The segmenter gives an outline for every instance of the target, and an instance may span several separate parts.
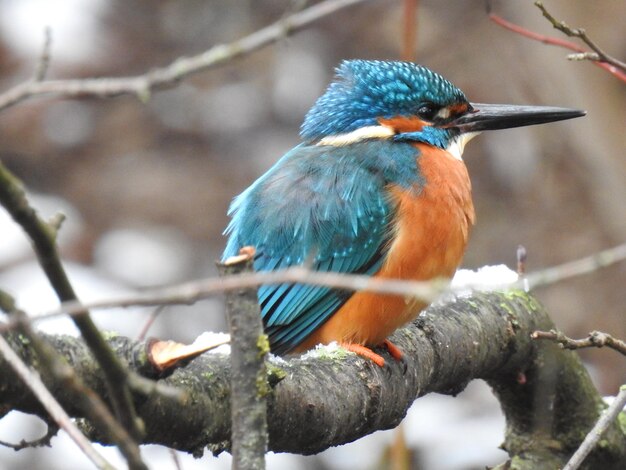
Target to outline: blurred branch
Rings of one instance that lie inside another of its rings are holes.
[[[598,331],[590,332],[588,338],[578,339],[573,339],[566,336],[563,332],[556,330],[550,330],[549,332],[545,331],[536,331],[531,334],[532,339],[544,339],[556,341],[562,348],[574,350],[583,348],[596,347],[600,348],[607,347],[620,353],[626,356],[626,342],[615,338],[608,334]]]
[[[455,292],[444,279],[424,282],[377,278],[367,276],[328,272],[316,272],[303,267],[294,267],[289,269],[266,272],[245,273],[235,276],[203,279],[164,288],[149,289],[137,294],[87,303],[72,301],[63,302],[58,309],[28,318],[30,322],[37,322],[65,315],[79,315],[85,310],[140,306],[188,305],[217,294],[242,288],[255,287],[265,284],[292,283],[302,283],[356,291],[360,290],[388,294],[408,296],[429,303],[439,298],[442,294]],[[582,275],[592,273],[598,270],[626,260],[626,243],[583,258],[534,272],[509,285],[498,286],[492,289],[517,288],[528,291],[538,287],[546,286]],[[460,287],[458,290],[489,290],[489,286],[469,286]],[[9,320],[6,324],[0,324],[0,332],[10,330],[16,326]]]
[[[36,212],[30,205],[20,181],[0,163],[0,202],[12,217],[23,229],[31,241],[39,262],[50,283],[61,301],[77,301],[77,297],[60,260],[56,245],[56,229],[39,218]],[[86,310],[72,317],[74,322],[105,374],[108,393],[117,418],[125,429],[136,439],[140,438],[143,430],[136,416],[127,382],[128,370],[112,351]],[[141,468],[138,447],[134,452],[129,448],[129,453],[125,454],[131,465],[139,460],[135,468]],[[127,442],[123,442],[121,446],[131,446],[132,438]]]
[[[417,15],[419,4],[419,0],[404,0],[404,10],[403,14],[404,18],[402,54],[402,60],[407,61],[416,61],[417,39],[417,31],[418,19]]]
[[[326,347],[297,358],[270,359],[267,378],[271,387],[268,397],[268,421],[271,450],[309,454],[352,441],[377,430],[396,427],[416,397],[432,392],[456,394],[473,378],[485,378],[494,389],[507,417],[506,449],[515,461],[555,463],[549,468],[560,468],[596,422],[602,408],[602,401],[577,355],[559,348],[550,342],[534,342],[529,335],[534,330],[550,330],[553,326],[542,307],[530,296],[519,290],[503,293],[478,293],[443,305],[431,306],[411,324],[395,333],[390,339],[405,352],[406,366],[391,360],[384,369],[340,348]],[[228,448],[231,433],[230,386],[230,357],[222,354],[204,354],[175,369],[157,383],[182,389],[188,397],[183,403],[154,394],[137,400],[139,413],[146,423],[145,443],[156,443],[201,455],[207,446],[216,453]],[[100,371],[90,365],[89,352],[80,339],[65,336],[45,335],[72,363],[81,363],[80,372],[88,383],[101,384]],[[40,412],[27,400],[28,394],[0,359],[0,404],[33,413]],[[626,457],[626,438],[614,420],[603,438],[604,446],[592,452],[589,464],[619,462]],[[150,373],[144,344],[119,336],[111,340],[111,347],[140,373]],[[21,344],[17,335],[6,335],[21,356],[28,358],[28,345]],[[77,411],[61,387],[55,387],[57,398],[64,407]],[[89,437],[106,444],[109,439],[95,428]],[[516,379],[521,372],[528,379],[522,383]],[[378,353],[388,358],[388,352],[382,348]]]
[[[626,242],[619,245],[596,253],[590,256],[531,273],[523,281],[531,290],[537,287],[549,285],[578,276],[591,273],[601,269],[626,260]]]
[[[574,51],[576,54],[567,57],[571,60],[579,60],[583,57],[599,67],[604,69],[620,80],[626,82],[626,64],[623,63],[601,51],[601,55],[596,51],[596,56],[590,55],[590,52],[572,42],[561,39],[540,34],[508,21],[491,11],[491,2],[487,0],[486,5],[489,19],[500,26],[515,33],[523,36],[546,44],[564,48]],[[582,29],[573,30],[564,23],[556,20],[549,14],[540,2],[534,2],[544,13],[544,16],[550,20],[554,27],[564,32],[567,30],[572,33],[567,35],[591,41],[595,48],[597,47],[586,35]]]
[[[265,284],[290,283],[303,283],[344,289],[353,291],[360,290],[399,295],[409,295],[429,303],[438,298],[443,293],[448,291],[449,282],[443,279],[423,282],[376,278],[362,275],[353,275],[340,273],[312,271],[303,267],[295,267],[282,270],[250,273],[198,280],[164,288],[148,289],[133,295],[86,303],[75,301],[63,302],[58,309],[38,315],[29,317],[32,323],[65,315],[79,315],[86,309],[103,309],[117,307],[175,305],[190,305],[200,300],[222,293],[243,288],[255,287]],[[0,332],[14,328],[13,322],[9,321],[0,325]]]
[[[579,468],[589,454],[598,444],[603,435],[612,423],[614,423],[617,417],[626,405],[626,385],[622,385],[618,394],[614,399],[610,406],[606,409],[592,429],[587,434],[583,442],[571,458],[563,468],[563,470],[575,470]]]
[[[51,58],[52,33],[50,27],[46,26],[44,30],[44,42],[38,64],[37,65],[34,77],[34,82],[40,82],[44,80],[46,76],[49,66]]]
[[[69,436],[92,462],[97,468],[102,469],[110,470],[115,468],[101,455],[97,452],[90,442],[75,425],[70,417],[59,403],[45,386],[36,372],[31,371],[23,361],[13,350],[4,337],[0,336],[0,353],[26,386],[37,398],[50,417],[57,423],[59,427],[65,430]]]
[[[325,0],[282,19],[245,37],[230,43],[217,45],[198,55],[190,57],[180,57],[166,67],[154,69],[144,74],[130,77],[29,81],[18,85],[0,95],[0,111],[28,99],[45,95],[65,98],[88,97],[104,98],[125,95],[134,95],[143,101],[148,100],[152,91],[177,85],[181,80],[250,53],[275,42],[307,26],[313,22],[347,7],[362,3],[369,0]]]
[[[45,372],[45,376],[49,381],[60,383],[71,400],[92,423],[102,429],[119,448],[121,452],[127,459],[131,469],[143,470],[147,468],[142,461],[138,446],[128,433],[113,417],[103,400],[89,388],[85,384],[61,354],[35,332],[28,320],[28,316],[22,311],[16,308],[13,300],[7,293],[2,293],[1,307],[8,315],[11,320],[16,323],[21,341],[29,346],[36,355],[36,362],[41,366],[40,375]],[[26,381],[25,383],[41,401],[41,397],[45,398],[45,394],[41,396],[38,391],[31,388],[32,382]],[[75,440],[81,437],[76,436],[68,431],[71,437]],[[138,382],[144,382],[148,379],[140,378]],[[47,403],[42,402],[43,407],[47,409]],[[64,427],[64,423],[58,422],[59,426]],[[78,445],[82,448],[82,444],[77,440]],[[41,382],[39,376],[35,377]],[[62,420],[64,415],[59,415]],[[24,379],[16,369],[21,378]],[[55,415],[51,414],[55,420]],[[2,340],[7,341],[0,336]]]

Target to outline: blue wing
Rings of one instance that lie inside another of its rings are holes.
[[[383,262],[389,239],[393,208],[384,189],[390,181],[409,186],[413,185],[417,177],[416,150],[408,145],[370,142],[342,147],[300,145],[289,152],[272,168],[234,201],[229,212],[233,217],[226,231],[230,236],[223,258],[238,254],[240,247],[251,245],[257,249],[254,266],[257,271],[275,270],[305,264],[318,271],[372,274],[378,271]],[[350,296],[350,292],[295,283],[261,286],[257,291],[263,319],[273,351],[279,354],[289,352],[341,307]]]

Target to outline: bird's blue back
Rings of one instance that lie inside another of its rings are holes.
[[[230,236],[223,258],[237,255],[240,248],[250,245],[257,249],[254,266],[257,271],[273,270],[304,264],[318,271],[373,274],[379,269],[384,259],[393,213],[385,188],[391,183],[418,190],[420,182],[416,159],[417,151],[412,145],[384,140],[370,140],[339,147],[299,145],[289,152],[234,201],[229,212],[233,217],[226,231]],[[283,354],[294,348],[346,301],[350,293],[322,287],[296,284],[261,286],[258,294],[264,322],[274,351]]]

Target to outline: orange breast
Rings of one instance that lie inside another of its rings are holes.
[[[423,144],[415,144],[421,154],[417,162],[426,183],[423,187],[409,190],[392,185],[388,189],[396,207],[396,215],[393,228],[395,234],[384,263],[376,277],[410,280],[429,280],[434,278],[452,276],[461,261],[475,216],[471,196],[471,184],[464,164],[443,150]],[[359,292],[353,295],[334,315],[300,345],[297,350],[306,350],[319,343],[339,341],[370,345],[378,345],[396,329],[415,318],[426,305],[398,296]]]

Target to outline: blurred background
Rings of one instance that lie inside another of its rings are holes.
[[[298,141],[298,129],[305,113],[331,80],[334,67],[345,58],[400,59],[402,48],[403,1],[372,0],[322,19],[303,31],[252,54],[184,81],[176,88],[156,93],[145,104],[131,97],[103,100],[34,99],[0,113],[0,160],[24,182],[41,212],[49,216],[60,210],[67,215],[60,242],[70,274],[82,299],[90,300],[217,274],[213,263],[221,256],[229,202]],[[463,266],[469,268],[505,263],[514,268],[517,244],[527,247],[529,272],[582,257],[626,240],[626,96],[624,84],[592,64],[566,61],[566,51],[537,43],[503,30],[488,20],[483,1],[421,0],[417,16],[417,60],[455,82],[472,101],[565,106],[588,110],[587,118],[542,126],[490,133],[474,140],[463,154],[472,178],[478,219]],[[45,25],[52,29],[52,59],[48,78],[69,78],[135,75],[169,63],[179,56],[197,54],[216,44],[233,41],[315,2],[300,0],[64,0],[0,0],[0,91],[31,78],[43,45]],[[382,468],[389,450],[406,443],[416,469],[476,469],[505,459],[496,448],[503,436],[503,421],[486,385],[475,383],[457,399],[432,395],[417,402],[404,425],[404,439],[395,431],[384,432],[314,457],[270,456],[268,468]],[[595,329],[626,338],[626,263],[538,290],[537,294],[561,329],[575,338]],[[31,256],[30,248],[20,231],[0,212],[0,287],[14,294],[30,314],[53,309],[55,298]],[[545,1],[554,16],[582,28],[613,57],[626,58],[625,1]],[[225,329],[221,298],[164,310],[148,334],[187,342],[203,331]],[[58,436],[50,449],[15,452],[0,448],[0,468],[90,468],[71,443]],[[602,394],[612,394],[626,378],[626,361],[615,352],[601,350],[580,352]],[[493,1],[494,10],[508,19],[544,34],[559,36],[529,1]],[[102,327],[136,337],[150,311],[136,309],[97,314]],[[42,431],[16,412],[0,422],[0,439],[16,441]],[[228,456],[195,460],[179,453],[181,468],[229,468]],[[149,445],[145,452],[152,468],[176,468],[166,449]],[[68,321],[41,324],[48,331],[72,331]]]

